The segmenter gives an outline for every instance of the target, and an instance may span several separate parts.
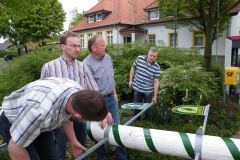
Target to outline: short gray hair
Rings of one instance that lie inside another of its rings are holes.
[[[152,47],[149,49],[149,53],[150,51],[154,53],[157,52],[158,54],[158,49],[154,47]]]

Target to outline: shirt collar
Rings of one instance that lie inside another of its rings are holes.
[[[74,62],[72,62],[69,64],[68,64],[66,59],[61,55],[60,58],[60,60],[68,65],[73,65],[75,63],[75,59],[72,61]]]
[[[101,58],[99,58],[95,56],[91,53],[90,54],[91,58],[92,58],[98,61],[102,60],[105,56],[105,55],[104,53],[104,57],[103,55]]]

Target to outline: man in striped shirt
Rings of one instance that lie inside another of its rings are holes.
[[[158,50],[154,48],[150,48],[150,49],[147,56],[138,56],[133,65],[130,71],[129,86],[129,87],[134,89],[134,102],[145,103],[157,102],[157,97],[159,86],[160,66],[156,63],[156,59],[158,55]],[[147,121],[151,121],[151,108],[149,108],[149,109],[145,111],[145,118],[143,118]],[[134,115],[137,115],[140,111],[141,110],[134,110]],[[140,116],[137,120],[141,120]],[[154,95],[152,98],[152,91]]]
[[[83,88],[83,89],[98,90],[98,87],[88,67],[81,62],[77,60],[79,54],[80,48],[80,40],[77,34],[73,32],[68,32],[61,36],[60,41],[60,46],[62,51],[62,55],[58,58],[47,63],[43,65],[41,73],[41,78],[50,77],[54,77],[67,78],[75,81],[79,83]],[[57,128],[59,129],[54,130],[54,134],[57,140],[56,144],[58,160],[66,160],[66,154],[67,138],[64,132],[61,128]],[[76,136],[78,140],[82,145],[86,147],[86,141],[87,135],[86,126],[86,122],[83,122],[76,119],[73,123]],[[100,123],[100,127],[103,128],[106,124],[106,120]],[[109,112],[108,119],[110,122],[112,118]]]
[[[108,112],[104,98],[98,91],[90,90],[85,90],[76,82],[68,79],[56,78],[49,78],[38,80],[30,83],[12,93],[4,98],[2,105],[3,112],[0,116],[0,128],[4,140],[8,145],[8,151],[12,160],[30,160],[30,156],[33,146],[37,151],[39,159],[50,160],[55,160],[57,159],[54,148],[52,130],[62,126],[68,138],[74,157],[79,156],[85,148],[78,142],[74,133],[72,119],[76,118],[77,119],[87,121],[100,121],[104,119]]]
[[[105,97],[105,100],[107,104],[108,109],[111,114],[115,124],[120,124],[120,120],[118,106],[118,99],[115,87],[113,64],[111,57],[107,54],[106,53],[106,48],[104,39],[99,35],[95,35],[88,39],[88,48],[90,52],[90,54],[84,59],[83,63],[87,65],[93,76],[99,88],[99,92]],[[103,144],[96,150],[96,152],[99,160],[107,160],[108,158],[106,150]],[[118,147],[115,151],[116,156],[118,160],[127,160],[127,156],[126,151],[124,147]]]

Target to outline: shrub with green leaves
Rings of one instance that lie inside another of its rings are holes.
[[[47,48],[41,47],[30,53],[24,55],[6,63],[1,64],[0,77],[0,104],[1,104],[4,97],[8,95],[12,92],[18,89],[19,89],[25,85],[40,78],[41,69],[44,63],[45,63],[56,58],[60,56],[59,50],[53,50],[51,51]]]
[[[179,105],[180,104],[192,104],[199,105],[204,100],[209,99],[212,97],[214,97],[217,92],[219,87],[217,82],[216,81],[218,78],[211,72],[206,72],[199,62],[197,61],[187,62],[181,65],[174,66],[169,63],[169,62],[166,61],[161,63],[166,63],[172,66],[162,72],[160,76],[160,88],[159,92],[161,99],[162,103],[167,103],[173,100],[173,102]]]

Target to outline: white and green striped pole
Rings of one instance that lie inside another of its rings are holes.
[[[162,154],[180,157],[191,159],[194,159],[194,151],[195,139],[196,135],[194,134],[178,132],[167,131],[152,129],[128,126],[113,124],[109,130],[108,137],[108,141],[110,145],[119,146],[123,146],[127,148],[144,151],[150,152],[154,152]],[[226,138],[221,137],[204,135],[202,141],[201,159],[208,160],[240,160],[240,139]],[[93,140],[100,141],[104,138],[104,130],[99,127],[98,122],[88,122],[87,131],[89,138]]]

